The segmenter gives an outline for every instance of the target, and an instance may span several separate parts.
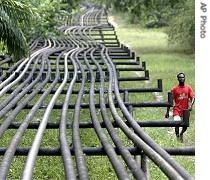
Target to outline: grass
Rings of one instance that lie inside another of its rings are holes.
[[[129,24],[125,21],[126,19],[123,14],[119,15],[113,14],[113,16],[109,16],[110,22],[114,22],[113,25],[114,25],[120,42],[128,47],[133,51],[139,56],[141,60],[146,62],[146,66],[150,73],[150,78],[149,85],[153,87],[156,83],[157,79],[163,79],[163,90],[162,94],[164,99],[167,100],[167,93],[170,92],[171,88],[178,83],[176,76],[179,72],[184,72],[186,75],[186,83],[189,84],[195,91],[195,58],[194,54],[190,54],[185,50],[176,45],[169,45],[168,43],[167,34],[164,33],[164,28],[160,29],[143,29],[138,25]],[[168,133],[168,128],[145,128],[145,131],[159,144],[163,147],[180,147],[195,146],[195,113],[194,108],[191,113],[190,122],[190,126],[187,131],[184,135],[184,144],[177,141],[174,134]],[[164,119],[166,108],[156,108],[156,110],[153,108],[142,108],[134,110],[134,116],[137,120],[148,119]],[[195,158],[191,156],[192,157],[174,157],[193,177],[195,174]],[[150,169],[152,173],[151,179],[168,179],[151,163]],[[134,97],[137,99],[137,96]]]
[[[140,57],[141,61],[145,61],[150,74],[150,80],[147,86],[157,87],[157,79],[163,79],[163,90],[162,94],[165,100],[167,99],[167,94],[173,85],[177,84],[176,75],[180,71],[185,72],[187,83],[191,85],[193,89],[195,89],[194,70],[195,64],[194,62],[194,54],[188,54],[180,48],[174,45],[168,46],[167,36],[164,32],[164,29],[151,29],[147,30],[135,25],[126,24],[122,15],[115,15],[111,17],[117,24],[116,31],[120,42],[126,45]],[[144,128],[147,133],[159,144],[163,147],[180,147],[195,146],[195,125],[194,121],[195,117],[194,109],[192,110],[190,126],[184,136],[184,143],[181,143],[176,140],[175,135],[168,132],[169,128]],[[38,156],[34,173],[33,179],[65,179],[63,163],[61,157],[54,157]],[[107,157],[103,156],[96,156],[94,157],[86,156],[89,175],[90,179],[117,179],[114,171]],[[136,108],[133,115],[136,120],[159,119],[164,119],[165,112],[166,108]],[[82,143],[84,146],[93,147],[100,147],[101,145],[94,130],[90,129],[80,129]],[[11,165],[11,169],[9,173],[8,179],[20,179],[24,167],[23,163],[26,161],[26,157],[16,156]],[[54,129],[55,130],[46,130],[41,145],[42,148],[59,147],[58,136],[59,138],[59,131]],[[175,159],[194,176],[195,170],[194,166],[195,160],[193,156],[187,157],[176,156]],[[30,147],[35,137],[36,131],[31,129],[26,131],[20,144],[20,147]],[[155,101],[154,95],[150,93],[146,94],[141,94],[129,94],[129,98],[131,102],[148,101]],[[161,179],[168,179],[153,163],[149,161],[152,180]],[[4,136],[0,140],[1,147],[7,147],[16,130],[11,129],[6,132]],[[54,110],[48,122],[58,122],[60,118],[61,114],[60,110]],[[89,110],[84,109],[80,111],[80,121],[85,121],[90,120]],[[117,131],[125,146],[131,146],[131,143],[120,130]],[[44,113],[44,110],[39,110],[33,119],[34,122],[40,121]],[[28,112],[27,110],[19,114],[15,121],[19,122],[22,121]],[[71,142],[71,129],[67,129],[69,145]],[[119,87],[130,87],[130,83],[121,83]],[[73,110],[68,112],[69,122],[72,118],[73,114]],[[83,102],[87,104],[88,98],[88,93],[83,98]],[[76,96],[75,94],[71,100],[71,104],[75,102]],[[62,103],[64,99],[62,95],[58,102],[58,103]],[[136,83],[131,85],[138,87],[143,85]],[[51,97],[48,97],[44,103],[48,103]],[[134,76],[129,71],[125,75]],[[37,97],[30,102],[36,103]],[[102,118],[99,114],[97,119],[101,120]],[[104,134],[108,134],[106,130],[104,130]]]

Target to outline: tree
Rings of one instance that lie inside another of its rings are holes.
[[[29,6],[14,0],[1,0],[0,3],[0,41],[7,50],[10,55],[13,55],[15,60],[27,55],[28,51],[26,39],[20,27],[20,26],[25,27],[26,27],[29,22],[32,12]]]
[[[194,52],[195,48],[195,7],[194,0],[187,0],[183,6],[181,6],[181,7],[177,13],[177,15],[172,18],[166,31],[169,37],[169,41],[172,43],[174,43],[174,42],[178,44],[186,49],[190,50],[190,51]]]
[[[194,23],[195,13],[194,0],[111,0],[113,1],[107,0],[94,0],[104,4],[110,3],[114,11],[121,12],[123,13],[130,23],[140,24],[142,27],[151,28],[155,28],[166,27],[167,31],[165,31],[168,35],[170,43],[174,43],[179,45],[190,51],[194,51],[195,43],[195,21]]]

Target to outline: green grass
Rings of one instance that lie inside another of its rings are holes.
[[[152,87],[157,87],[157,79],[163,79],[163,96],[166,101],[167,99],[167,94],[173,85],[177,84],[176,76],[178,72],[185,72],[186,76],[186,82],[191,85],[194,90],[195,88],[194,70],[195,64],[193,54],[188,54],[182,49],[175,45],[168,46],[167,36],[164,32],[164,29],[152,29],[146,30],[136,25],[125,24],[124,18],[115,15],[114,20],[118,25],[116,28],[117,34],[120,42],[126,45],[140,57],[141,61],[145,61],[150,74],[150,81],[148,85]],[[194,109],[192,110],[190,121],[190,126],[184,136],[184,143],[181,143],[176,140],[175,135],[168,132],[170,128],[143,128],[161,147],[180,147],[195,146],[195,125],[194,121],[195,117]],[[38,156],[34,173],[34,179],[65,179],[64,172],[63,162],[61,157],[52,157]],[[103,156],[92,157],[87,155],[86,157],[90,179],[117,179],[116,175],[107,157]],[[163,120],[164,118],[166,108],[134,108],[134,118],[137,120]],[[80,129],[82,143],[84,146],[95,147],[100,147],[101,145],[94,130],[90,129]],[[26,157],[16,156],[13,160],[9,174],[8,179],[19,179],[24,168],[23,162],[26,162]],[[42,148],[55,147],[59,147],[59,141],[58,143],[59,134],[58,130],[46,130],[41,145]],[[187,157],[178,156],[173,158],[177,160],[182,166],[194,176],[195,170],[194,164],[196,159],[193,156]],[[135,93],[129,95],[129,100],[133,102],[141,102],[143,101],[154,102],[156,97],[151,93],[143,94]],[[21,141],[20,146],[25,147],[30,147],[34,139],[37,130],[27,130]],[[153,163],[149,161],[152,180],[161,179],[168,179]],[[8,146],[10,141],[16,130],[8,130],[0,140],[0,144],[4,147]],[[48,122],[58,122],[60,118],[61,114],[60,110],[54,110]],[[90,120],[89,110],[84,109],[80,111],[80,121],[85,121]],[[132,143],[129,141],[121,130],[117,130],[117,131],[125,146],[132,146]],[[40,121],[44,113],[44,110],[39,110],[33,119],[33,122]],[[29,111],[24,111],[16,117],[17,122],[21,122]],[[67,129],[69,145],[71,143],[71,129]],[[120,83],[120,87],[130,87],[130,83],[125,82]],[[132,86],[139,87],[147,86],[142,83],[132,83]],[[73,109],[68,112],[69,123],[71,121],[73,114]],[[123,73],[122,76],[135,76],[137,75],[130,72]],[[88,103],[88,93],[83,98],[84,103]],[[62,103],[64,99],[63,94],[57,103]],[[30,102],[35,103],[40,95],[39,95]],[[75,94],[70,101],[74,103],[76,98]],[[52,96],[46,99],[45,103],[47,104]],[[98,113],[98,120],[102,119],[99,111]],[[108,135],[107,131],[104,129],[104,133]],[[113,120],[110,115],[109,114],[110,120]]]
[[[146,61],[146,66],[150,73],[150,79],[149,86],[154,87],[158,78],[163,80],[163,90],[162,95],[167,102],[167,93],[170,92],[171,88],[178,83],[176,76],[179,72],[184,72],[186,75],[186,83],[190,85],[195,91],[195,58],[194,54],[189,54],[186,49],[182,49],[177,45],[169,45],[168,43],[167,34],[164,33],[164,29],[143,29],[138,25],[128,24],[122,14],[120,16],[115,14],[109,17],[115,28],[120,42],[128,47],[133,51],[136,52],[136,56],[139,56],[141,61]],[[195,113],[194,108],[191,113],[190,122],[190,126],[187,131],[184,135],[184,143],[181,143],[176,140],[175,135],[168,132],[170,128],[145,128],[145,131],[159,144],[163,147],[180,147],[195,146]],[[157,119],[164,119],[166,108],[140,108],[134,110],[134,117],[136,120]],[[174,157],[193,177],[195,173],[195,160],[194,156],[190,156],[184,157],[180,156],[178,157]],[[150,169],[151,171],[151,179],[168,179],[151,163]],[[143,98],[139,95],[133,98],[137,101]],[[147,97],[143,97],[144,99],[148,99],[152,100],[152,96],[150,99],[148,94]]]

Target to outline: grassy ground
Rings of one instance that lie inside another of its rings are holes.
[[[176,45],[168,45],[167,34],[164,33],[164,29],[143,29],[137,25],[128,24],[125,17],[114,14],[109,16],[109,20],[114,25],[119,39],[121,43],[127,46],[136,53],[137,56],[140,56],[141,61],[145,61],[148,69],[150,73],[150,78],[149,85],[152,86],[156,83],[157,79],[163,79],[163,91],[162,95],[165,100],[167,100],[167,92],[169,92],[173,86],[177,84],[177,80],[176,75],[180,72],[184,72],[186,75],[186,81],[195,91],[195,59],[194,54],[189,54],[183,49]],[[145,128],[149,135],[155,139],[162,147],[180,147],[195,146],[195,113],[194,108],[191,113],[190,122],[190,126],[187,131],[184,135],[184,144],[177,141],[174,134],[167,128]],[[143,108],[140,110],[136,110],[134,113],[136,119],[139,120],[145,117],[145,119],[164,119],[165,108],[157,108],[157,112],[153,110],[155,109]],[[195,170],[195,161],[194,157],[173,157],[194,176]],[[163,176],[151,164],[151,170],[157,172],[152,175],[150,179],[168,179]]]
[[[186,81],[195,89],[194,70],[195,65],[194,60],[194,55],[185,53],[184,51],[176,46],[167,46],[167,36],[162,29],[154,29],[146,30],[134,25],[130,25],[126,24],[122,15],[116,16],[110,16],[110,23],[112,19],[117,24],[116,29],[120,42],[126,45],[131,49],[136,52],[137,56],[140,56],[141,61],[145,61],[150,74],[150,80],[147,86],[157,86],[157,79],[163,79],[163,98],[167,100],[167,92],[169,92],[172,86],[177,83],[176,74],[181,71],[186,73]],[[159,144],[163,147],[181,147],[194,146],[195,142],[194,109],[192,109],[190,127],[185,134],[184,139],[184,144],[177,141],[174,134],[167,128],[145,128],[145,131]],[[38,156],[33,179],[65,179],[63,163],[61,157],[52,157]],[[88,170],[90,178],[95,180],[100,179],[117,179],[113,169],[107,157],[101,156],[93,157],[87,156],[86,158],[88,166]],[[136,120],[159,119],[164,119],[165,108],[139,108],[134,110],[134,116]],[[12,162],[12,163],[8,179],[20,179],[24,167],[23,162],[26,162],[26,157],[17,156]],[[100,143],[95,132],[91,129],[81,129],[81,139],[85,146],[92,147],[99,147]],[[48,129],[45,133],[41,146],[46,148],[55,147],[59,147],[58,139],[59,133],[57,129],[52,130]],[[194,157],[173,157],[194,176],[195,171],[194,164]],[[20,147],[30,147],[36,133],[36,131],[28,129],[24,135],[21,142]],[[141,101],[155,101],[154,94],[142,95],[129,95],[129,99],[137,102]],[[153,180],[160,179],[162,180],[167,179],[150,161],[151,179]],[[11,140],[11,136],[15,134],[16,130],[10,129],[0,140],[0,146],[7,147]],[[59,121],[61,114],[59,110],[54,110],[50,118],[50,122]],[[80,113],[82,122],[83,121],[91,118],[86,110],[82,110]],[[33,120],[35,122],[40,121],[43,114],[43,110],[39,110]],[[119,134],[125,145],[130,146],[131,143],[126,138],[119,130]],[[27,110],[23,112],[16,118],[18,122],[22,121],[28,112]],[[71,141],[71,130],[68,128],[68,140]],[[68,117],[72,117],[73,111],[69,111]],[[129,86],[129,84],[123,84],[122,82],[121,87]],[[61,104],[64,98],[63,97],[58,100]],[[87,95],[83,99],[86,103],[88,95]],[[36,102],[38,96],[30,102]]]

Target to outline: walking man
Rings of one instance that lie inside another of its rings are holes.
[[[186,84],[185,83],[185,75],[184,73],[180,73],[177,75],[177,79],[179,83],[179,84],[173,87],[171,91],[172,93],[174,103],[173,110],[173,118],[175,121],[179,121],[182,120],[183,116],[183,110],[188,109],[190,112],[192,109],[193,105],[195,101],[195,95],[190,85]],[[179,135],[179,127],[175,127],[176,138],[177,137],[182,143],[183,141],[183,134],[187,129],[187,127],[183,127]],[[167,107],[167,111],[165,115],[165,119],[169,117],[169,113],[170,107]]]

